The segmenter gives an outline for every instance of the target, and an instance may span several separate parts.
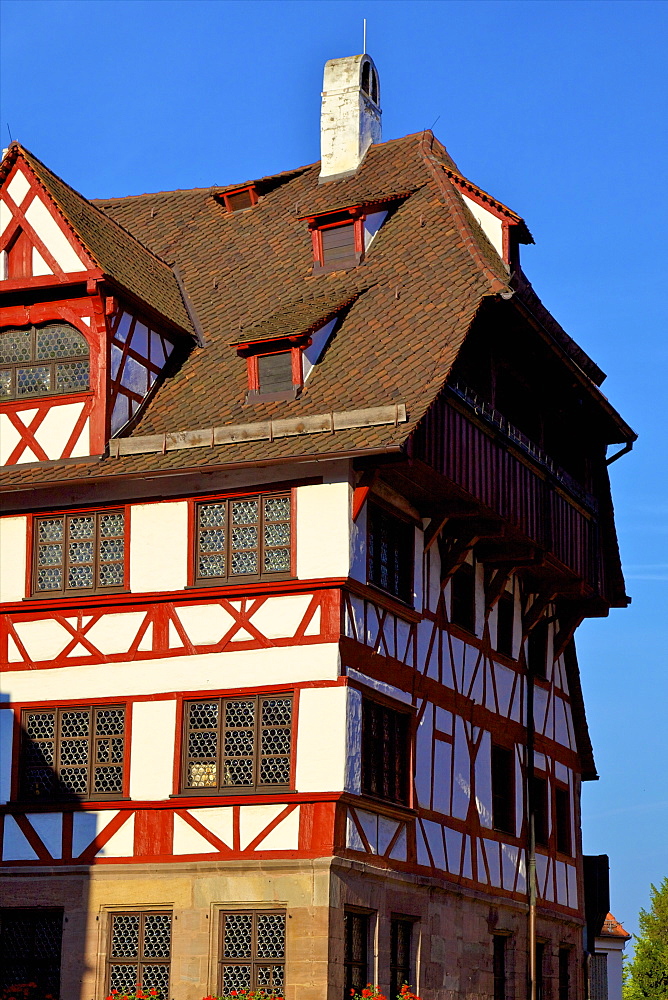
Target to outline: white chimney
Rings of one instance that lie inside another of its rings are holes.
[[[325,64],[321,113],[321,164],[320,181],[331,180],[356,172],[370,144],[381,141],[381,117],[378,73],[372,59],[366,54],[330,60]]]

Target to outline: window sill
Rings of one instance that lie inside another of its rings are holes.
[[[72,601],[79,601],[84,598],[99,598],[110,597],[121,594],[128,594],[129,592],[123,588],[110,588],[103,591],[99,590],[93,591],[73,591],[45,592],[33,594],[23,599],[26,601],[40,601],[49,600]]]
[[[169,795],[169,799],[184,800],[193,799],[198,800],[202,799],[219,801],[239,798],[258,797],[274,799],[276,796],[297,795],[296,789],[290,786],[272,786],[271,788],[259,787],[247,788],[243,787],[226,789],[205,788],[201,789],[188,789]]]

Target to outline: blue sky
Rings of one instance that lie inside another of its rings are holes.
[[[600,781],[584,786],[584,851],[611,854],[612,910],[631,932],[637,929],[637,909],[648,904],[649,886],[668,874],[668,640],[668,502],[666,273],[668,92],[665,76],[668,3],[516,0],[294,2],[126,0],[3,0],[0,134],[5,146],[10,133],[88,197],[233,183],[319,159],[319,101],[324,61],[361,51],[363,17],[368,19],[368,49],[380,71],[385,139],[432,127],[466,175],[526,218],[537,245],[523,249],[523,266],[546,305],[609,375],[603,390],[641,436],[633,452],[611,467],[618,528],[632,608],[585,624],[578,633],[581,670]]]

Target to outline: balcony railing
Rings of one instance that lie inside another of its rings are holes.
[[[510,442],[526,454],[562,485],[569,493],[592,513],[598,513],[598,503],[595,497],[584,489],[582,485],[553,461],[547,453],[489,404],[480,398],[474,390],[459,381],[447,383],[453,393],[467,404],[480,419],[498,431]]]

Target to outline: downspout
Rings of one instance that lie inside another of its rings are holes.
[[[536,902],[537,898],[536,885],[535,826],[534,766],[535,754],[534,693],[534,675],[525,657],[527,685],[527,750],[526,773],[527,815],[528,820],[527,853],[527,889],[529,910],[528,919],[528,968],[529,1000],[537,1000],[536,949]]]

